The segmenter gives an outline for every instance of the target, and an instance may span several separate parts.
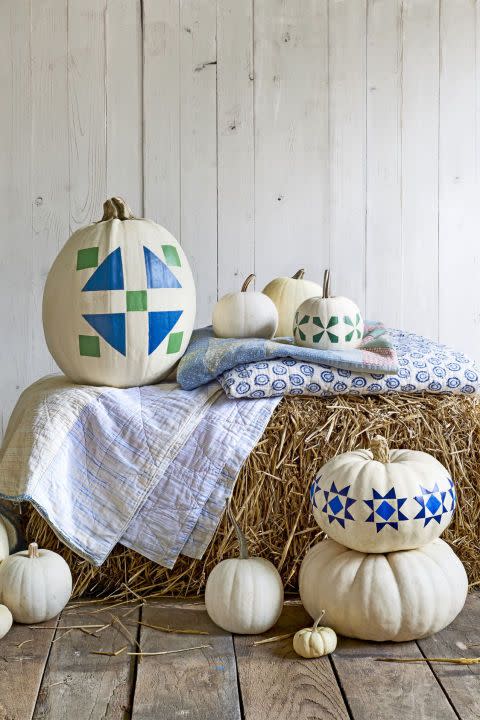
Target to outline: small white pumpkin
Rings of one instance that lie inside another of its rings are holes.
[[[222,338],[248,338],[253,337],[270,339],[274,336],[278,323],[278,313],[275,305],[271,299],[261,292],[247,292],[249,286],[256,276],[252,274],[247,277],[242,286],[240,292],[226,294],[215,305],[213,311],[213,329],[216,336]]]
[[[9,609],[4,605],[0,605],[0,639],[4,637],[9,631],[11,627],[13,622],[13,618],[11,613]]]
[[[257,634],[265,632],[275,624],[282,611],[284,594],[282,581],[278,572],[272,563],[263,558],[249,557],[246,539],[228,507],[229,515],[236,532],[240,548],[240,557],[223,560],[214,567],[208,578],[205,593],[205,604],[208,615],[218,626],[230,632],[240,634]]]
[[[21,551],[10,556],[0,564],[0,601],[9,608],[16,622],[28,624],[46,621],[58,614],[65,606],[71,596],[72,586],[72,576],[68,565],[60,555],[49,550],[39,549],[37,543],[31,543],[26,551]]]
[[[278,325],[275,336],[280,337],[291,336],[295,312],[301,303],[309,297],[321,295],[322,289],[317,283],[310,281],[304,279],[305,270],[300,268],[293,277],[279,277],[274,279],[267,284],[262,292],[266,295],[273,301],[277,308],[279,319]]]
[[[390,450],[384,437],[377,436],[370,442],[370,449],[347,452],[333,458],[321,468],[311,487],[311,500],[316,521],[329,537],[346,546],[361,552],[378,553],[417,548],[430,542],[440,536],[452,519],[456,501],[454,484],[447,469],[432,456],[424,452],[402,449]]]
[[[323,609],[321,614],[314,623],[313,627],[301,629],[295,633],[293,640],[293,648],[296,653],[302,657],[307,658],[318,658],[332,653],[335,649],[337,645],[337,636],[333,628],[318,626],[325,613]]]
[[[351,349],[357,347],[362,341],[364,329],[364,323],[358,307],[352,300],[342,296],[334,297],[330,295],[330,270],[325,271],[322,296],[311,297],[303,302],[298,306],[294,315],[293,334],[295,343],[301,346],[318,349],[331,350]]]
[[[0,515],[0,562],[9,556],[9,540],[6,525]]]
[[[439,538],[419,549],[382,554],[366,554],[351,550],[328,538],[311,548],[302,562],[299,578],[300,597],[306,610],[313,619],[325,608],[328,623],[337,633],[354,638],[376,641],[407,641],[425,637],[441,630],[453,621],[463,607],[467,596],[468,582],[464,567],[451,548]]]

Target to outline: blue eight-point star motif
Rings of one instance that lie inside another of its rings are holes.
[[[415,497],[416,502],[420,505],[420,510],[414,519],[424,519],[424,528],[433,520],[440,524],[443,514],[453,512],[456,502],[456,497],[454,485],[452,479],[448,477],[449,483],[449,489],[445,491],[440,491],[437,482],[431,490],[420,486],[421,495]]]
[[[323,490],[324,500],[324,504],[321,511],[326,514],[331,525],[335,520],[345,529],[345,520],[355,520],[348,509],[357,501],[353,498],[347,496],[350,489],[350,485],[338,489],[333,481],[329,490]]]
[[[400,511],[407,498],[397,498],[395,489],[393,486],[384,496],[374,489],[372,499],[364,500],[365,504],[370,508],[372,512],[366,520],[366,522],[375,522],[377,534],[387,525],[398,531],[398,525],[400,521],[408,520],[407,516]]]

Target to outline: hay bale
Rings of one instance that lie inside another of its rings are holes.
[[[299,566],[308,548],[323,537],[310,512],[308,490],[313,477],[324,463],[336,454],[368,445],[369,439],[379,433],[385,436],[391,446],[422,450],[432,454],[449,469],[456,483],[458,504],[454,519],[444,536],[465,564],[471,584],[480,584],[480,567],[478,540],[480,508],[480,399],[461,396],[402,395],[361,397],[349,396],[330,398],[286,398],[279,404],[258,444],[244,465],[235,486],[232,505],[249,541],[251,552],[270,559],[278,568],[288,591],[296,591]],[[112,595],[121,598],[129,593],[144,596],[150,594],[184,596],[199,594],[203,591],[208,574],[218,561],[237,552],[234,532],[224,517],[203,559],[196,562],[181,556],[172,571],[163,568],[132,551],[118,545],[101,568],[95,568],[66,549],[38,514],[29,508],[28,537],[41,545],[60,552],[72,568],[75,583],[74,594]]]

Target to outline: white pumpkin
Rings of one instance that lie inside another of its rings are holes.
[[[262,292],[270,298],[276,306],[278,312],[279,320],[275,336],[279,337],[292,336],[292,330],[295,313],[300,304],[305,300],[313,296],[321,295],[322,289],[317,283],[303,279],[305,271],[302,269],[297,271],[293,277],[278,277],[268,283]]]
[[[215,304],[213,311],[213,329],[216,336],[222,338],[247,338],[254,337],[271,339],[274,335],[278,324],[278,313],[275,305],[269,297],[260,292],[247,292],[249,286],[256,275],[250,274],[243,284],[240,292],[226,294]]]
[[[240,547],[240,557],[223,560],[215,566],[208,578],[205,593],[205,603],[208,616],[221,628],[230,632],[240,634],[260,634],[271,628],[277,621],[282,611],[284,594],[282,582],[279,573],[273,564],[265,559],[249,556],[246,540],[231,513],[229,513],[236,532]]]
[[[311,297],[303,302],[298,306],[294,315],[293,334],[295,343],[301,346],[318,349],[331,350],[352,349],[358,346],[363,338],[364,324],[359,308],[352,300],[342,296],[332,297],[330,293],[330,270],[325,271],[322,296]]]
[[[154,383],[165,377],[186,349],[193,327],[195,315],[195,290],[191,270],[182,248],[168,231],[150,220],[136,219],[122,199],[112,198],[105,202],[103,220],[80,229],[72,235],[57,257],[47,277],[43,300],[43,320],[46,342],[53,357],[63,372],[73,381],[86,384],[125,387]]]
[[[336,649],[337,643],[337,636],[334,630],[328,627],[319,626],[319,623],[325,613],[324,609],[321,614],[314,623],[313,627],[301,629],[295,633],[293,640],[293,648],[296,653],[302,657],[307,658],[318,658],[330,654]]]
[[[68,565],[60,555],[49,550],[39,549],[36,543],[31,543],[26,551],[21,551],[10,556],[0,564],[0,601],[9,608],[15,621],[21,623],[33,623],[42,622],[50,619],[56,615],[63,609],[70,598],[72,589],[72,576]]]
[[[378,436],[370,443],[370,449],[348,452],[336,456],[322,467],[312,485],[310,492],[314,517],[322,529],[333,539],[348,547],[362,552],[379,553],[420,547],[439,537],[451,521],[456,501],[454,484],[447,469],[431,455],[423,452],[403,449],[390,450],[385,439]]]
[[[376,641],[407,641],[428,636],[449,625],[462,609],[467,595],[468,583],[463,565],[449,546],[439,538],[419,549],[382,554],[366,554],[351,550],[328,538],[316,545],[308,552],[301,565],[299,580],[300,597],[306,610],[313,618],[318,616],[322,609],[326,609],[326,622],[339,634],[360,639]]]
[[[9,540],[6,525],[0,515],[0,562],[9,556]]]
[[[4,605],[0,605],[0,639],[4,637],[9,631],[11,627],[13,622],[13,618],[11,613],[9,609]]]

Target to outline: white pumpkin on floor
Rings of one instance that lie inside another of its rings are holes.
[[[264,338],[269,339],[274,336],[278,323],[278,313],[275,305],[271,299],[262,292],[248,292],[249,286],[256,276],[252,274],[247,277],[242,286],[240,292],[234,293],[229,293],[221,298],[214,306],[212,322],[215,335],[220,338]]]
[[[0,601],[8,607],[16,622],[28,624],[46,621],[58,614],[65,606],[70,598],[72,589],[72,576],[68,565],[60,555],[49,550],[39,549],[36,543],[31,543],[26,551],[21,551],[10,556],[0,564]]]
[[[191,270],[182,248],[169,232],[152,221],[135,218],[124,201],[119,198],[111,198],[105,202],[103,220],[76,231],[61,250],[48,275],[43,296],[43,323],[48,348],[62,371],[74,382],[95,385],[126,387],[155,383],[165,377],[184,352],[190,339],[195,317],[195,289]]]
[[[260,634],[271,628],[277,621],[282,611],[284,594],[282,581],[278,572],[274,565],[266,559],[249,556],[246,540],[231,512],[228,513],[236,532],[240,547],[240,558],[225,559],[215,566],[208,578],[205,591],[205,603],[208,616],[221,628],[230,632],[240,634]]]
[[[293,332],[294,340],[297,345],[316,349],[331,350],[337,350],[352,349],[358,346],[363,338],[364,324],[359,308],[352,300],[341,296],[335,297],[330,294],[330,271],[325,270],[322,296],[311,297],[307,299],[297,307],[294,315]]]
[[[325,609],[325,622],[338,633],[350,637],[375,641],[407,641],[428,636],[448,626],[463,608],[467,596],[468,582],[464,567],[451,548],[439,538],[419,549],[382,554],[366,554],[351,550],[328,538],[310,549],[302,563],[299,578],[300,597],[306,610],[314,619]]]
[[[6,526],[1,516],[0,517],[0,562],[9,556],[9,540]]]
[[[0,604],[0,639],[4,637],[9,631],[11,627],[13,622],[13,618],[11,613],[9,609],[4,605]]]
[[[304,300],[313,296],[321,295],[322,289],[317,283],[304,279],[305,270],[302,269],[297,271],[293,277],[280,277],[276,278],[267,284],[262,292],[270,298],[276,306],[278,312],[279,320],[277,329],[275,333],[276,337],[292,336],[292,330],[295,311]]]
[[[293,649],[300,656],[308,659],[322,657],[331,653],[336,649],[337,643],[337,635],[333,629],[325,626],[318,626],[325,613],[323,609],[321,614],[317,619],[312,627],[302,629],[296,632],[293,639]]]
[[[377,436],[370,444],[370,449],[352,451],[338,455],[323,466],[311,486],[311,499],[315,519],[329,537],[350,548],[367,553],[380,553],[420,547],[439,537],[451,521],[456,503],[454,484],[447,469],[432,456],[424,452],[401,449],[390,449],[384,437]]]

